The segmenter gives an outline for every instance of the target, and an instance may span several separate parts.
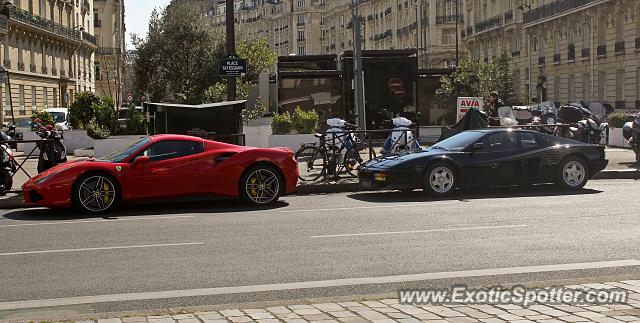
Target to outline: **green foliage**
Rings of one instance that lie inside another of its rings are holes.
[[[112,99],[109,97],[104,97],[99,104],[93,104],[93,120],[96,125],[102,128],[108,130],[112,134],[116,134],[118,127],[117,114]]]
[[[239,57],[245,59],[247,62],[247,73],[244,79],[248,82],[258,82],[259,78],[259,74],[265,71],[269,71],[275,64],[277,60],[277,55],[270,47],[266,37],[254,40],[243,40],[239,41],[236,47],[236,51]]]
[[[36,130],[37,125],[35,125],[36,120],[38,120],[41,127],[42,126],[54,125],[54,120],[52,116],[49,112],[43,111],[37,111],[32,114],[31,118],[32,124],[32,130]]]
[[[216,83],[210,87],[205,91],[204,98],[203,102],[210,103],[214,103],[227,101],[227,95],[226,80]],[[236,91],[236,100],[246,100],[248,96],[249,88],[249,83],[243,81],[237,82]]]
[[[286,112],[282,114],[274,114],[271,124],[272,132],[273,134],[278,135],[290,134],[292,127],[292,121],[289,112]]]
[[[111,134],[109,130],[105,127],[99,125],[93,120],[86,125],[86,127],[87,135],[92,138],[95,139],[104,139],[108,138]]]
[[[127,124],[126,133],[130,135],[143,135],[147,134],[147,121],[144,113],[135,110],[135,106],[132,105],[128,107],[127,116],[128,117]]]
[[[314,132],[317,126],[319,118],[318,113],[314,110],[304,111],[301,107],[297,106],[294,112],[292,119],[292,125],[295,130],[300,134],[309,134]]]
[[[252,107],[248,107],[242,110],[241,115],[243,121],[247,124],[251,121],[256,120],[264,115],[266,111],[266,109],[260,97],[258,97],[255,103]]]
[[[620,112],[616,112],[609,114],[607,117],[607,121],[610,127],[617,128],[622,128],[626,122],[632,122],[634,117],[633,118],[633,114],[626,113]]]
[[[455,119],[455,103],[457,97],[483,97],[487,102],[490,91],[497,91],[504,104],[511,106],[519,103],[518,92],[518,86],[510,66],[510,59],[508,53],[504,52],[489,64],[482,64],[470,58],[462,58],[458,67],[451,75],[442,77],[440,81],[442,86],[436,91],[435,101],[436,107],[447,109],[452,111],[451,115]]]
[[[73,128],[78,129],[84,129],[94,117],[94,107],[101,104],[101,100],[94,94],[89,92],[82,92],[77,95],[74,100],[70,107],[69,111],[70,117],[70,121]]]

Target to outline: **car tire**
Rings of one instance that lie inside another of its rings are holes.
[[[574,190],[580,189],[585,186],[589,178],[589,171],[587,164],[583,158],[576,156],[570,156],[564,159],[560,164],[557,176],[556,183],[561,189]]]
[[[280,171],[271,165],[264,164],[260,164],[251,167],[246,170],[241,177],[239,185],[240,197],[246,203],[253,206],[263,206],[271,204],[278,200],[284,190],[284,180]]]
[[[92,214],[100,214],[107,213],[118,207],[121,201],[121,189],[119,183],[112,176],[105,173],[89,173],[80,177],[75,183],[72,190],[72,202],[75,207],[84,212]]]
[[[428,167],[425,172],[424,185],[424,191],[428,194],[434,196],[446,196],[452,194],[455,190],[458,183],[457,173],[454,167],[447,163],[443,162],[435,162]]]

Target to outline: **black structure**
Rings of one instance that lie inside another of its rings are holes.
[[[241,114],[242,110],[245,106],[246,100],[238,101],[225,102],[197,105],[192,105],[161,103],[143,103],[143,107],[144,111],[149,113],[150,119],[149,130],[151,134],[173,134],[194,135],[206,137],[221,135],[242,134],[242,123]]]

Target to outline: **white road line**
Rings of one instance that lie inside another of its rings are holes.
[[[9,310],[74,305],[113,302],[175,298],[262,292],[289,290],[375,284],[410,282],[427,280],[501,275],[548,272],[608,268],[635,266],[640,266],[640,261],[634,259],[626,260],[548,265],[471,270],[403,275],[375,277],[338,279],[329,280],[258,285],[179,290],[102,295],[49,299],[16,301],[10,302],[0,302],[0,310]]]
[[[201,245],[205,244],[201,242],[189,242],[187,243],[158,244],[142,245],[119,246],[107,247],[86,248],[70,249],[49,250],[29,251],[18,252],[4,253],[0,253],[0,256],[6,256],[25,255],[38,254],[61,253],[72,252],[95,251],[107,250],[130,249],[148,248],[167,247],[180,246]]]
[[[145,217],[122,218],[112,219],[105,219],[83,220],[66,221],[48,222],[28,223],[14,224],[4,225],[0,225],[0,228],[21,227],[37,226],[48,225],[55,225],[74,224],[106,222],[136,221],[151,220],[173,219],[192,218],[194,216],[185,215],[183,216],[167,216]]]
[[[448,205],[458,203],[458,201],[452,201],[450,202],[439,202],[417,203],[407,203],[403,204],[383,205],[369,206],[353,207],[346,207],[330,208],[308,209],[288,210],[284,210],[278,212],[282,213],[289,213],[306,212],[329,211],[353,210],[366,209],[391,208],[412,207],[419,206],[442,205]]]
[[[495,229],[514,228],[527,227],[530,225],[511,225],[493,226],[471,227],[449,228],[436,229],[424,230],[402,231],[376,232],[364,233],[342,234],[324,235],[310,236],[311,239],[322,238],[347,237],[360,236],[387,235],[400,234],[432,233],[439,232],[462,231],[471,230],[484,230]]]

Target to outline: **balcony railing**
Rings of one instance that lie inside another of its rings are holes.
[[[583,59],[589,58],[590,56],[590,48],[582,48],[581,55]]]
[[[120,51],[119,48],[107,47],[98,47],[96,50],[96,54],[99,55],[114,55],[118,53]]]
[[[80,32],[64,26],[55,22],[30,13],[29,12],[13,6],[11,8],[11,19],[29,25],[33,27],[39,28],[58,35],[64,37],[77,41],[80,41]]]
[[[601,45],[597,46],[597,56],[600,57],[605,57],[606,55],[607,46],[605,45]]]
[[[507,23],[513,22],[514,19],[513,12],[512,10],[509,11],[504,13],[504,21],[505,25]]]
[[[620,41],[615,43],[615,53],[618,54],[624,54],[625,50],[625,41]]]
[[[503,22],[503,15],[498,15],[475,24],[475,33],[477,34],[483,32],[487,30],[501,26]]]
[[[558,0],[537,8],[536,8],[524,13],[523,19],[525,24],[533,23],[545,19],[550,18],[557,15],[571,11],[573,11],[577,8],[594,2],[600,1],[602,0]]]
[[[83,40],[88,41],[90,43],[94,45],[96,45],[96,38],[95,36],[88,33],[84,31],[82,33]]]
[[[463,16],[461,15],[455,16],[457,15],[447,15],[443,16],[436,16],[436,24],[438,25],[442,24],[455,23],[456,21],[456,19],[458,19],[458,23],[462,23],[463,21]]]
[[[4,15],[0,15],[0,29],[5,30],[9,29],[8,28],[8,17]]]

